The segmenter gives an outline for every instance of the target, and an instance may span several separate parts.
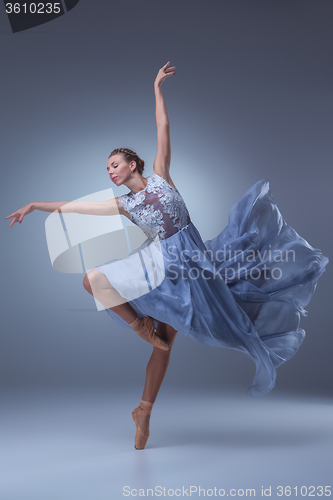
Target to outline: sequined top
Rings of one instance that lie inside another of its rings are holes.
[[[141,228],[149,239],[166,239],[179,231],[185,227],[191,222],[188,210],[182,197],[177,189],[171,186],[166,180],[155,172],[147,177],[148,183],[144,189],[135,194],[131,191],[127,194],[118,197],[119,203],[129,214],[132,222]]]

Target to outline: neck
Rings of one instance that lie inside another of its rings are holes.
[[[147,186],[148,180],[139,174],[138,175],[129,180],[125,185],[131,190],[133,194],[136,194],[146,188],[146,184]]]

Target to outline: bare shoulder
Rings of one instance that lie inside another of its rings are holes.
[[[162,170],[155,167],[154,170],[155,173],[161,177],[172,187],[176,189],[177,189],[170,175],[166,170]]]

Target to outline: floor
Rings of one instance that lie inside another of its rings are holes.
[[[176,390],[160,393],[151,417],[150,435],[146,450],[134,450],[135,426],[131,418],[131,411],[139,402],[136,391],[126,389],[121,394],[110,389],[62,390],[27,390],[2,390],[1,428],[1,461],[0,500],[115,500],[128,497],[170,497],[193,498],[231,496],[286,498],[291,487],[291,498],[318,496],[327,496],[333,479],[333,408],[332,399],[275,395],[271,393],[262,398],[250,398],[245,395],[183,390]]]

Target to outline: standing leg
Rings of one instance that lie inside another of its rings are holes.
[[[168,367],[170,359],[170,354],[177,332],[172,326],[159,322],[156,333],[164,340],[165,340],[169,343],[171,347],[169,351],[164,351],[154,347],[153,351],[146,368],[146,378],[141,401],[139,407],[132,411],[133,420],[135,421],[137,430],[135,438],[135,445],[136,449],[143,449],[149,436],[149,428],[150,414]]]
[[[154,346],[153,351],[146,368],[146,377],[144,389],[140,405],[132,413],[137,429],[135,441],[135,446],[138,450],[144,448],[149,435],[149,427],[150,413],[162,383],[168,367],[170,359],[170,354],[177,332],[173,327],[159,321],[156,331],[156,336],[169,344],[170,348],[167,350]],[[103,274],[93,268],[84,278],[83,284],[87,291],[105,305],[115,312],[120,316],[128,323],[133,324],[140,319],[134,310],[112,286]],[[140,335],[144,338],[143,329]]]
[[[153,351],[146,368],[146,378],[143,392],[142,399],[149,402],[154,403],[162,383],[170,361],[170,354],[171,348],[168,352],[154,347]],[[173,327],[158,321],[157,332],[161,338],[169,343],[172,348],[177,332]]]

